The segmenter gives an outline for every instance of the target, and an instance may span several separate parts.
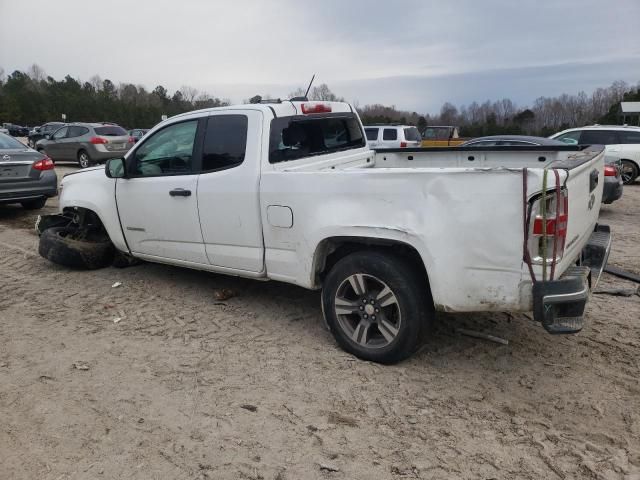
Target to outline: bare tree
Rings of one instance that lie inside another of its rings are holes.
[[[46,74],[44,70],[38,65],[34,63],[29,68],[27,73],[28,75],[33,81],[38,82],[42,81],[46,79]]]
[[[100,76],[96,74],[97,75],[93,75],[89,80],[89,83],[94,87],[96,91],[100,91],[102,89],[103,85],[103,81]]]
[[[199,92],[196,88],[189,86],[184,86],[180,87],[180,91],[184,100],[190,103],[193,103],[196,98],[197,97]]]
[[[323,84],[312,88],[309,97],[311,100],[330,101],[344,101],[344,98],[339,97],[332,92],[329,88],[327,84]]]

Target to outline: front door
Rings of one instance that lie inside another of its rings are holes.
[[[200,154],[199,141],[200,136],[199,119],[191,119],[168,125],[139,143],[126,160],[129,179],[117,179],[116,194],[118,210],[127,242],[132,252],[159,258],[203,264],[208,264],[198,216],[197,194],[198,176],[197,166]]]
[[[49,139],[44,147],[47,154],[53,161],[60,160],[65,160],[63,146],[63,142],[67,135],[68,131],[68,127],[62,127],[56,131]]]

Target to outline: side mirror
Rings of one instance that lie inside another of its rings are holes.
[[[105,167],[105,173],[108,178],[127,178],[126,171],[126,164],[124,158],[113,158],[106,161]]]

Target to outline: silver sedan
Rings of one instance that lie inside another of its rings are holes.
[[[45,205],[47,198],[57,195],[57,177],[52,160],[45,155],[26,146],[8,135],[0,133],[0,204],[20,203],[26,209],[39,209]]]

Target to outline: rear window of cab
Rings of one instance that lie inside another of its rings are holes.
[[[269,163],[276,163],[352,149],[366,147],[366,140],[358,119],[354,114],[346,113],[335,114],[300,116],[275,118],[271,122],[269,157]]]

